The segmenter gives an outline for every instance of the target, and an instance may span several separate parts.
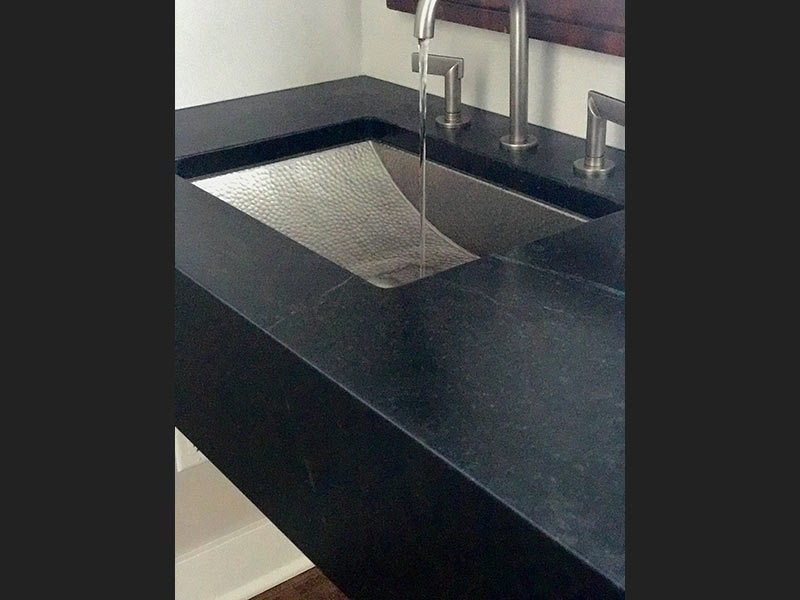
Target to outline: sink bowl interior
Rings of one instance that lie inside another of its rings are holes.
[[[504,252],[521,245],[576,226],[589,219],[576,213],[552,206],[537,200],[428,160],[426,176],[426,217],[438,230],[458,244],[478,256]],[[419,180],[419,159],[417,155],[385,144],[370,142],[393,181],[415,209],[419,210],[421,202],[421,190]]]
[[[393,287],[409,283],[423,276],[420,266],[420,213],[419,160],[416,154],[368,139],[298,156],[193,179],[194,184],[376,286]],[[425,277],[489,254],[504,251],[576,226],[588,219],[428,160],[427,177]]]

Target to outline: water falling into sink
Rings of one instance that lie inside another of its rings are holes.
[[[420,278],[425,277],[425,263],[426,203],[426,126],[427,104],[427,79],[429,39],[419,39],[419,66],[420,78],[419,101],[419,125],[420,147],[419,151],[421,200],[420,207]]]

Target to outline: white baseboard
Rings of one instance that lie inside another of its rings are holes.
[[[246,600],[291,578],[313,567],[313,565],[269,520],[265,518],[176,558],[175,565],[175,600]]]

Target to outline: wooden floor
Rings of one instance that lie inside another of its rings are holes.
[[[315,567],[277,586],[258,595],[250,600],[349,600],[329,579],[327,579],[318,568]]]

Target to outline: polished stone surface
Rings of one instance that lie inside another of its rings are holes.
[[[615,598],[624,596],[624,212],[608,208],[624,202],[624,176],[604,184],[572,178],[570,157],[583,141],[536,127],[541,146],[537,155],[514,160],[492,146],[505,119],[475,110],[470,134],[440,146],[440,155],[462,166],[489,166],[494,173],[524,172],[537,190],[599,218],[559,234],[392,289],[378,289],[176,176],[176,406],[178,423],[191,440],[350,597]],[[186,156],[370,116],[413,131],[415,91],[361,77],[176,112],[176,153]],[[617,161],[624,175],[624,153],[615,151]]]

